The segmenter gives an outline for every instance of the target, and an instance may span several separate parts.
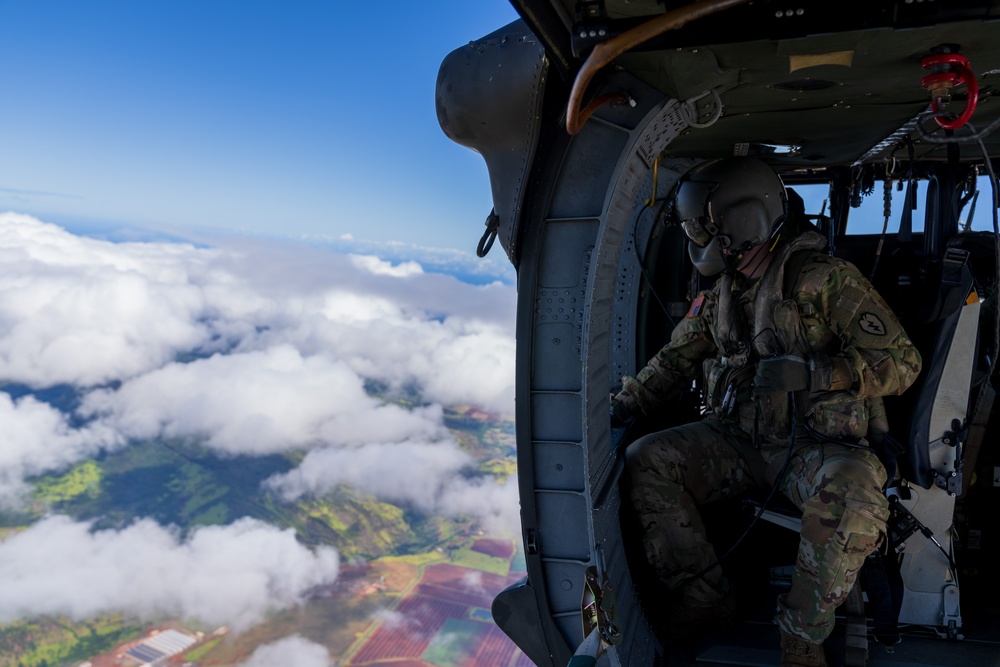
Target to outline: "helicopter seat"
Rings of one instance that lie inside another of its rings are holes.
[[[949,244],[940,260],[922,260],[905,248],[894,248],[874,282],[898,315],[923,356],[923,369],[916,383],[901,396],[886,399],[890,433],[881,441],[872,443],[887,469],[892,512],[885,551],[870,555],[859,579],[868,598],[876,639],[890,646],[898,641],[899,624],[931,627],[941,636],[956,637],[962,625],[957,581],[951,543],[955,498],[962,493],[963,473],[962,448],[973,420],[970,398],[980,372],[977,376],[979,305],[966,246],[978,243],[971,235],[959,235]],[[795,531],[801,530],[801,512],[781,496],[764,505],[758,498],[745,501],[747,511],[773,524]],[[860,268],[864,254],[857,237],[850,237],[836,247]],[[851,614],[848,610],[848,645],[852,644]]]
[[[963,448],[968,439],[973,389],[977,381],[978,341],[980,305],[968,259],[970,253],[961,247],[957,236],[940,258],[926,259],[895,275],[910,282],[899,287],[910,290],[909,311],[904,313],[904,325],[923,356],[923,368],[915,384],[904,394],[886,401],[891,439],[900,442],[898,483],[887,492],[897,499],[889,528],[890,550],[900,556],[899,564],[903,590],[898,622],[929,627],[946,636],[955,637],[962,625],[959,607],[959,592],[952,545],[955,498],[963,492]],[[924,537],[913,537],[918,530]]]

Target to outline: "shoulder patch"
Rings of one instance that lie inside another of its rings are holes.
[[[692,302],[689,310],[686,316],[688,318],[695,318],[700,316],[705,300],[705,295],[698,295]]]
[[[858,326],[864,332],[874,336],[885,336],[887,332],[886,326],[880,317],[874,313],[870,312],[863,312],[858,319]]]
[[[882,349],[895,344],[896,339],[903,333],[900,324],[893,314],[876,295],[870,294],[854,305],[853,315],[839,309],[839,313],[848,316],[840,322],[848,322],[844,332],[847,337],[853,339],[862,347],[873,349]],[[843,308],[846,304],[842,300],[839,305]]]

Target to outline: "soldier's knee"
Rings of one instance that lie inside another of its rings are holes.
[[[654,474],[659,477],[676,480],[677,465],[679,460],[679,454],[668,442],[664,442],[662,433],[654,433],[642,437],[629,445],[626,451],[625,458],[626,473],[633,480]]]
[[[844,537],[856,533],[877,536],[883,532],[888,515],[888,502],[881,488],[884,477],[863,462],[847,460],[841,460],[824,467],[822,479],[811,502],[821,513],[831,519],[840,518],[841,524],[837,530]]]
[[[647,435],[631,443],[626,450],[625,459],[626,472],[631,476],[638,470],[644,466],[648,458],[650,436]]]
[[[881,495],[881,490],[886,480],[886,474],[883,466],[873,454],[865,450],[853,450],[848,453],[826,457],[824,463],[820,469],[820,487],[830,483],[845,484],[870,490]]]

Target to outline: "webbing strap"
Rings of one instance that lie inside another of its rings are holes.
[[[987,377],[980,386],[980,392],[970,419],[967,439],[964,446],[962,490],[959,495],[961,497],[965,495],[970,487],[976,464],[996,395],[996,391]]]
[[[912,242],[912,218],[916,195],[916,181],[908,180],[907,185],[897,238],[900,244]]]
[[[814,250],[800,250],[791,254],[787,260],[784,268],[783,295],[786,300],[792,298],[795,285],[804,265],[809,259]]]

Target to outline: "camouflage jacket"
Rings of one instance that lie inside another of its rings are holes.
[[[921,368],[920,355],[885,301],[861,273],[849,262],[817,252],[809,252],[789,293],[791,298],[784,299],[781,280],[768,282],[768,276],[751,283],[726,275],[694,299],[687,315],[674,329],[670,340],[636,376],[623,378],[623,389],[613,398],[631,411],[640,410],[646,413],[666,409],[679,388],[701,378],[705,402],[714,417],[737,424],[745,432],[776,444],[787,439],[789,422],[789,398],[783,394],[753,397],[751,387],[757,358],[773,354],[795,354],[813,360],[829,378],[828,390],[796,397],[796,412],[821,434],[858,440],[886,428],[881,396],[900,394],[913,383]],[[779,266],[787,264],[787,251]]]

